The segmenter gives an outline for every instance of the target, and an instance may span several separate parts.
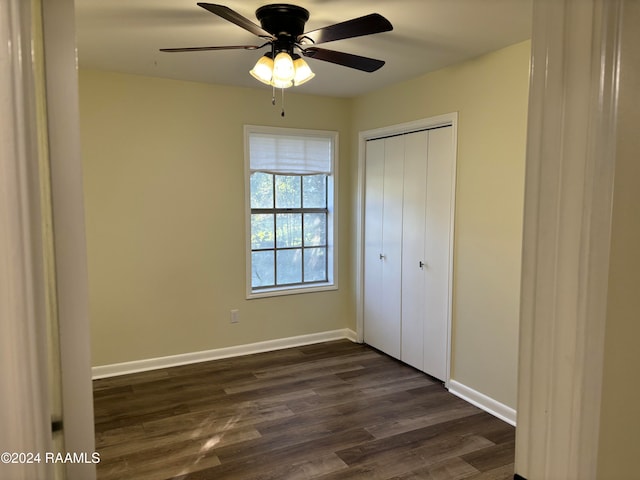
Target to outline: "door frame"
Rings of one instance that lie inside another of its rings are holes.
[[[54,2],[42,0],[43,39],[45,44],[45,62],[47,125],[53,224],[56,301],[58,318],[64,446],[67,452],[95,452],[93,397],[91,367],[88,273],[83,184],[80,137],[79,94],[75,28],[75,0],[58,0]],[[92,463],[66,463],[65,470],[67,480],[91,480],[96,478],[96,466]]]
[[[457,173],[457,135],[458,111],[445,114],[359,132],[358,137],[358,166],[357,189],[356,222],[356,337],[357,343],[363,343],[364,339],[364,211],[366,141],[396,135],[406,134],[422,130],[449,126],[453,127],[453,164],[451,218],[449,256],[448,314],[447,319],[447,349],[445,385],[448,389],[451,370],[451,346],[453,295],[453,276],[455,213],[456,183]]]
[[[588,480],[596,478],[599,447],[600,415],[603,373],[615,164],[616,160],[616,127],[620,69],[623,7],[627,0],[593,0],[576,2],[572,0],[534,0],[533,5],[532,43],[526,162],[521,299],[515,472],[522,478],[558,478]]]

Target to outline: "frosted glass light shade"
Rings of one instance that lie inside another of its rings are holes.
[[[257,62],[254,67],[249,73],[255,78],[264,84],[271,85],[271,82],[273,74],[274,64],[274,60],[270,56],[264,55]]]
[[[284,52],[279,52],[274,59],[272,85],[278,88],[287,88],[293,85],[293,81],[295,73],[293,61],[288,53]]]
[[[315,75],[311,70],[307,63],[300,57],[297,57],[293,62],[295,73],[293,81],[294,85],[298,86],[312,79]]]

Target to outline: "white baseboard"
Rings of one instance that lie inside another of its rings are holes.
[[[97,379],[183,365],[232,357],[282,349],[341,339],[346,339],[356,342],[356,332],[347,328],[337,330],[284,338],[248,344],[203,351],[175,355],[92,367],[92,379]]]
[[[501,403],[490,397],[454,380],[450,380],[448,384],[449,391],[453,394],[491,414],[516,427],[516,418],[517,414],[516,410]]]

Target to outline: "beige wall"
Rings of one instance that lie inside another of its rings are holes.
[[[354,107],[354,132],[396,124],[455,111],[459,113],[454,261],[454,297],[452,378],[513,408],[516,404],[517,358],[522,216],[523,207],[526,124],[530,45],[527,41],[462,64],[448,68],[357,98]]]
[[[90,284],[90,299],[94,366],[210,349],[355,326],[355,210],[357,191],[357,132],[455,111],[459,112],[454,304],[453,378],[515,409],[521,236],[528,81],[529,41],[462,64],[351,100],[288,94],[285,119],[271,106],[269,89],[243,89],[93,71],[81,71],[80,90]],[[338,130],[340,134],[339,291],[246,301],[245,292],[242,125],[247,123]],[[240,309],[240,324],[229,324],[229,309]]]
[[[353,324],[354,311],[350,268],[342,262],[338,274],[340,289],[336,291],[245,301],[243,124],[301,126],[305,128],[335,130],[340,132],[339,207],[339,255],[348,255],[351,243],[349,124],[350,109],[348,100],[287,94],[287,115],[281,119],[280,109],[272,106],[270,89],[244,89],[94,71],[80,71],[81,133],[85,186],[93,365],[101,365],[178,354],[337,329]],[[240,309],[240,322],[233,325],[229,322],[230,309]]]
[[[640,266],[640,190],[637,185],[640,178],[640,139],[638,132],[640,121],[640,32],[637,27],[640,23],[640,2],[627,0],[624,7],[619,104],[617,154],[614,188],[607,317],[605,339],[604,377],[602,394],[600,443],[598,459],[598,478],[603,480],[639,478],[637,434],[640,430],[640,387],[637,381],[640,362],[640,349],[638,343],[640,336],[640,296],[638,290]]]

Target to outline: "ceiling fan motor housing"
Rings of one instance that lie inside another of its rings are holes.
[[[260,23],[263,29],[277,37],[277,39],[274,43],[274,50],[291,52],[294,44],[299,36],[304,32],[304,27],[309,18],[309,12],[305,9],[296,5],[284,4],[272,4],[260,7],[256,11],[256,16]]]

